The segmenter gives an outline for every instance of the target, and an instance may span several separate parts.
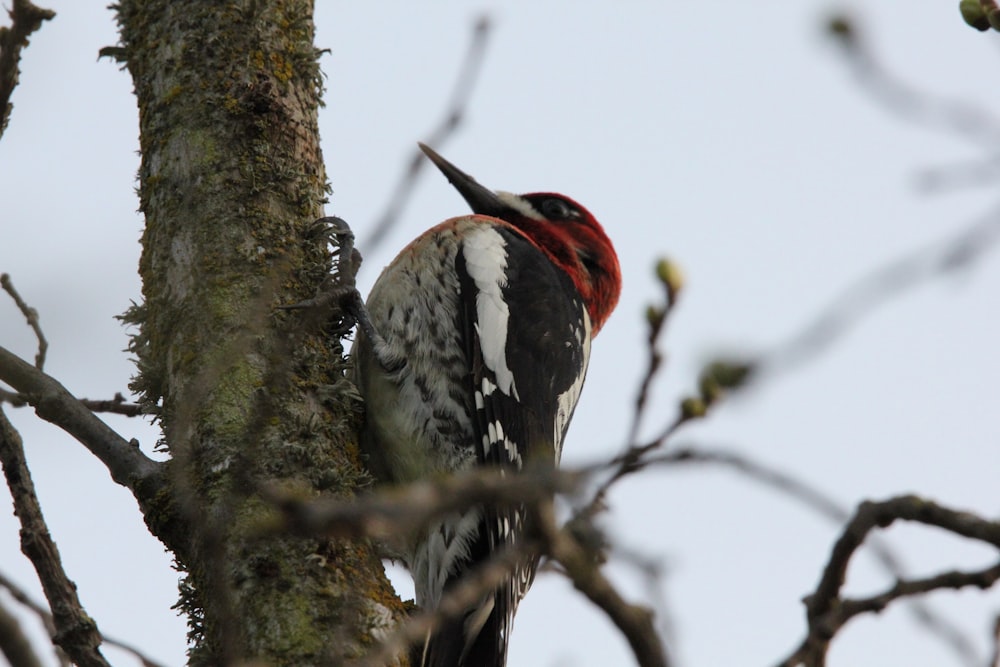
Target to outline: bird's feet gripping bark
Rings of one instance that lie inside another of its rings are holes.
[[[356,286],[356,276],[362,262],[361,254],[354,246],[354,234],[347,222],[335,215],[318,219],[313,223],[318,233],[328,237],[337,250],[337,269],[319,289],[314,297],[301,302],[280,306],[284,310],[316,309],[321,311],[336,309],[343,321],[344,333],[355,324],[371,342],[375,357],[386,372],[399,371],[406,363],[405,359],[394,353],[372,323],[363,299]]]

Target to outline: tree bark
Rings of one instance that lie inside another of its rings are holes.
[[[355,442],[357,395],[343,378],[344,360],[340,339],[322,326],[303,328],[301,315],[275,310],[278,305],[311,297],[331,267],[325,238],[317,237],[310,223],[321,215],[327,189],[316,124],[323,84],[313,39],[312,1],[250,0],[231,2],[152,0],[124,0],[117,6],[122,48],[115,50],[132,74],[139,110],[142,160],[139,175],[140,206],[146,222],[141,263],[144,301],[124,317],[139,328],[131,346],[140,368],[133,385],[147,405],[158,405],[171,469],[168,497],[145,516],[149,526],[173,551],[186,575],[179,607],[191,617],[191,664],[220,665],[255,659],[271,665],[315,665],[358,654],[401,613],[400,603],[386,580],[377,554],[368,544],[287,537],[261,539],[261,528],[274,516],[261,491],[278,489],[306,499],[325,494],[346,498],[367,482]]]

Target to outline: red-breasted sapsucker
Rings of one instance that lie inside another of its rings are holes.
[[[520,470],[527,461],[558,464],[564,437],[584,382],[592,339],[602,327],[619,299],[621,276],[617,256],[603,228],[587,210],[566,196],[548,193],[518,195],[488,190],[425,145],[420,147],[464,197],[475,213],[446,220],[417,237],[382,271],[367,300],[368,313],[380,340],[372,341],[360,331],[354,348],[355,380],[367,406],[361,444],[373,474],[384,483],[406,483],[485,465]],[[480,506],[441,519],[408,541],[402,555],[415,581],[417,605],[432,610],[455,582],[500,550],[517,545],[525,530],[525,508]],[[515,608],[532,582],[538,558],[526,558],[503,584],[458,616],[446,619],[421,647],[416,647],[411,665],[429,667],[503,667]]]

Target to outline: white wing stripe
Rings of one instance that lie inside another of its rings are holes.
[[[479,338],[484,363],[493,373],[496,378],[498,388],[505,394],[518,399],[512,371],[507,366],[506,354],[509,314],[509,308],[503,297],[502,289],[507,286],[506,277],[507,259],[506,242],[496,230],[488,227],[480,227],[469,232],[463,242],[463,252],[467,271],[477,287],[476,301],[477,317],[476,330]]]

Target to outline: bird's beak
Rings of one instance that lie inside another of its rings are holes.
[[[454,186],[468,203],[475,213],[484,215],[497,216],[508,208],[498,197],[494,192],[478,183],[473,177],[467,174],[445,159],[430,147],[425,144],[418,142],[419,147],[447,178],[450,183]]]

